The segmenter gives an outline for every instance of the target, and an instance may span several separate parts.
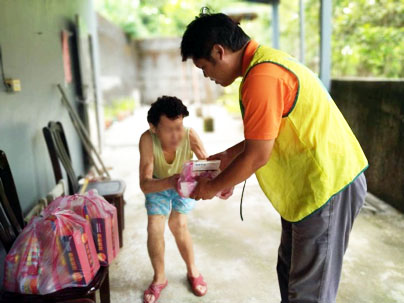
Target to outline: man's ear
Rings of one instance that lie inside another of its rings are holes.
[[[149,123],[150,131],[151,129],[152,133],[156,134],[156,130],[157,131],[155,126],[151,123]]]
[[[225,50],[223,46],[219,44],[214,44],[212,48],[211,55],[212,56],[214,60],[223,60],[224,54],[225,54]]]

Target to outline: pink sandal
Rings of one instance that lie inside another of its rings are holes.
[[[143,302],[145,303],[149,303],[151,301],[147,301],[145,297],[147,296],[145,295],[152,295],[154,296],[154,300],[153,303],[156,303],[159,298],[162,291],[168,284],[168,281],[167,281],[163,284],[156,284],[152,283],[146,291],[145,289]]]
[[[205,295],[207,292],[207,284],[204,280],[202,274],[200,274],[199,277],[195,278],[188,276],[188,280],[190,284],[192,290],[195,295],[200,297]],[[198,290],[197,286],[205,286],[206,288],[206,289],[203,293]]]

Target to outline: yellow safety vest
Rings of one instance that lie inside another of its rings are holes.
[[[242,114],[245,115],[241,98],[242,87],[251,69],[258,64],[268,62],[281,66],[294,74],[298,80],[298,90],[294,104],[289,113],[282,118],[278,137],[276,138],[270,159],[263,167],[256,171],[257,178],[262,189],[275,208],[284,219],[291,222],[300,221],[324,205],[336,194],[341,191],[368,167],[368,162],[362,150],[360,145],[346,121],[329,94],[316,75],[306,67],[284,52],[259,45],[243,77],[240,87],[240,105]]]

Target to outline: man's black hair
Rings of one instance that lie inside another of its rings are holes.
[[[185,61],[189,58],[196,59],[211,59],[211,50],[215,44],[219,44],[233,51],[237,51],[246,45],[250,38],[241,28],[238,23],[233,20],[228,16],[222,13],[211,14],[208,9],[202,8],[200,15],[195,18],[188,26],[182,38],[181,49],[182,60]]]
[[[157,99],[151,106],[148,112],[147,121],[155,126],[157,126],[159,122],[162,115],[164,115],[168,118],[173,120],[181,116],[186,118],[189,114],[186,106],[182,102],[181,100],[175,97],[169,96],[162,96]]]

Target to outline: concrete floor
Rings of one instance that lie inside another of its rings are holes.
[[[174,240],[167,227],[166,232],[166,270],[169,283],[168,288],[163,292],[159,302],[192,302],[231,303],[279,302],[280,298],[276,273],[277,250],[280,237],[280,218],[259,188],[254,176],[248,180],[244,198],[244,222],[240,221],[239,206],[242,185],[237,186],[234,195],[228,200],[224,201],[216,198],[210,201],[200,201],[189,217],[189,227],[193,237],[198,267],[208,283],[209,293],[201,299],[193,296],[187,284],[185,267],[176,247]],[[400,303],[404,302],[404,216],[383,204],[378,204],[382,211],[375,213],[368,210],[362,211],[354,225],[348,250],[346,254],[337,302],[342,303]],[[119,123],[114,124],[106,133],[106,147],[104,151],[104,159],[109,166],[113,166],[112,176],[123,179],[127,182],[126,201],[126,222],[124,246],[110,270],[111,298],[113,303],[124,302],[141,302],[143,291],[151,283],[152,271],[146,248],[146,228],[147,218],[144,206],[144,197],[138,186],[138,140],[141,133],[147,128],[146,117],[147,109],[142,108],[137,110],[135,115]],[[216,133],[205,135],[202,131],[202,120],[193,116],[186,118],[186,124],[196,129],[201,136],[209,154],[220,151],[242,140],[242,127],[241,120],[229,116],[222,108],[212,107],[206,112],[215,117]],[[195,108],[190,108],[191,115],[195,112]]]

